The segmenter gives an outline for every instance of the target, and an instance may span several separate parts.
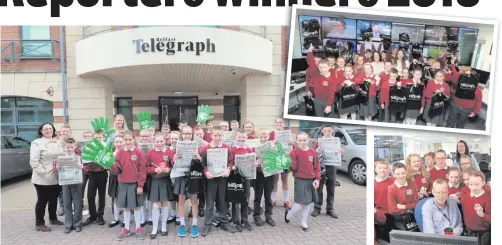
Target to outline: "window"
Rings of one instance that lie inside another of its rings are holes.
[[[133,130],[133,107],[132,98],[117,98],[116,102],[117,114],[122,114],[126,120],[127,126],[129,130]]]
[[[53,56],[53,44],[51,40],[50,30],[50,26],[21,26],[22,51],[22,56],[30,58],[51,57]]]
[[[402,162],[404,159],[404,146],[402,136],[375,136],[374,145],[374,157],[387,160],[389,163]]]
[[[240,97],[238,96],[224,96],[224,120],[227,121],[236,120],[240,122]]]
[[[1,133],[5,136],[18,136],[30,141],[36,139],[38,127],[44,122],[53,122],[53,102],[34,98],[24,97],[1,97]]]
[[[12,146],[12,148],[30,148],[30,142],[27,141],[21,138],[17,137],[5,137],[8,138]]]

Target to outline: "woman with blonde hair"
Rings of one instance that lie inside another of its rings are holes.
[[[414,153],[409,155],[406,159],[406,165],[407,177],[408,181],[415,182],[418,188],[419,192],[419,198],[421,199],[425,197],[428,197],[431,192],[431,188],[432,184],[430,175],[428,171],[427,171],[422,163],[420,155]]]

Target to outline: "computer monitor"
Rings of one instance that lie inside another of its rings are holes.
[[[393,245],[439,245],[437,244],[446,245],[478,245],[477,238],[473,237],[455,236],[448,236],[437,234],[428,234],[417,232],[412,232],[396,230],[392,230],[390,233],[390,244]]]

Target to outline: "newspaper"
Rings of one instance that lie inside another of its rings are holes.
[[[211,149],[207,149],[207,164],[208,170],[213,176],[214,177],[221,177],[227,168],[228,164],[228,149],[226,148],[215,148]]]
[[[154,144],[152,143],[139,143],[137,144],[139,149],[143,151],[144,155],[146,156],[150,150],[154,148]]]
[[[176,154],[179,156],[174,165],[173,169],[179,172],[189,172],[192,160],[197,153],[198,155],[198,149],[199,143],[195,141],[177,141],[176,146]]]
[[[223,138],[222,142],[226,145],[230,147],[231,147],[235,144],[235,140],[234,133],[233,131],[224,131],[223,134]]]
[[[257,158],[262,158],[265,151],[268,150],[274,150],[275,148],[275,146],[273,142],[271,141],[267,141],[266,143],[258,145],[255,148],[255,153],[257,154]]]
[[[239,171],[242,176],[247,179],[256,179],[256,168],[254,164],[256,160],[256,153],[247,153],[249,154],[236,155],[235,158],[235,165],[236,167]]]
[[[286,130],[282,131],[275,131],[275,141],[276,139],[277,143],[282,144],[284,151],[287,153],[291,152],[292,148],[292,144],[291,146],[290,143],[292,139],[292,135],[290,130]]]
[[[59,185],[64,185],[79,184],[83,182],[83,178],[82,169],[79,167],[80,163],[80,157],[76,156],[58,156],[57,161],[58,171]]]
[[[337,137],[331,137],[327,138],[323,137],[318,139],[318,144],[322,151],[322,163],[327,166],[335,166],[340,167],[342,163],[341,154],[340,150],[341,146],[340,139]]]
[[[246,146],[247,146],[251,148],[256,148],[259,144],[260,146],[260,140],[258,139],[249,139],[245,141]]]
[[[198,137],[194,137],[194,140],[198,142],[200,145],[201,146],[206,146],[210,143],[206,141],[202,138]]]

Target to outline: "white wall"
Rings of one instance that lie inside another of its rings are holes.
[[[299,29],[298,16],[295,17],[295,21],[294,36],[293,59],[299,58],[303,58],[304,56],[302,55],[300,41],[300,33]]]
[[[493,30],[481,29],[480,29],[478,33],[478,43],[484,43],[484,48],[482,56],[480,62],[482,62],[481,66],[481,70],[490,72],[490,67],[492,56],[491,57],[490,52],[493,42]]]
[[[456,143],[460,140],[466,141],[469,147],[471,152],[489,153],[490,147],[491,147],[490,142],[488,138],[479,137],[475,139],[471,137],[467,138],[460,135],[458,136],[454,135],[454,137],[449,137],[446,139],[443,137],[423,137],[426,139],[415,139],[415,137],[404,137],[402,142],[406,145],[405,150],[405,156],[406,156],[412,153],[416,153],[422,155],[427,152],[431,151],[435,151],[434,145],[438,143],[442,145],[440,148],[444,150],[448,153],[456,151]]]

